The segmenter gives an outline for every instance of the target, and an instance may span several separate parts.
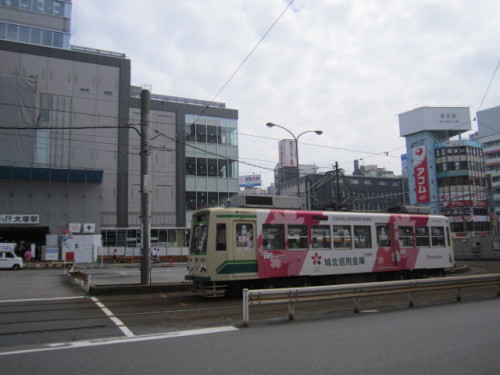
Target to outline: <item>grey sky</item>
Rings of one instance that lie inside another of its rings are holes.
[[[240,164],[240,175],[260,173],[266,186],[273,180],[272,169],[278,161],[278,138],[289,138],[284,130],[266,128],[267,121],[283,125],[296,134],[306,130],[323,129],[323,135],[307,134],[301,137],[300,164],[316,164],[322,172],[329,170],[336,161],[349,173],[353,168],[353,160],[362,159],[360,164],[377,164],[400,174],[400,154],[405,152],[403,139],[399,135],[397,114],[422,106],[470,105],[473,119],[500,59],[500,24],[498,20],[500,4],[499,0],[336,0],[296,0],[216,99],[239,111],[239,133],[240,159],[263,168]],[[72,44],[125,53],[132,61],[132,85],[151,84],[153,93],[211,100],[290,2],[283,0],[119,0],[73,0]],[[500,77],[496,76],[480,109],[500,105]]]

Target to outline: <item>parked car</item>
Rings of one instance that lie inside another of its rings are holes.
[[[17,256],[13,251],[9,250],[1,250],[0,253],[0,269],[10,269],[19,270],[23,268],[23,259]]]

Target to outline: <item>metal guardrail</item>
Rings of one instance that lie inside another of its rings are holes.
[[[496,286],[496,294],[500,297],[500,274],[481,275],[437,278],[369,283],[351,284],[324,286],[273,289],[243,290],[243,326],[249,326],[249,306],[256,305],[287,303],[289,320],[293,320],[295,315],[294,307],[295,303],[336,299],[353,298],[354,302],[354,313],[360,312],[359,303],[361,297],[366,297],[408,293],[408,307],[414,307],[414,293],[419,292],[424,292],[448,289],[456,289],[456,300],[461,302],[461,288]]]

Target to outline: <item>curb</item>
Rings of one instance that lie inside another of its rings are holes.
[[[159,293],[184,292],[189,291],[191,287],[191,283],[169,283],[167,284],[162,284],[144,285],[136,284],[114,285],[92,285],[89,287],[88,294],[92,296],[119,295],[126,294],[136,294]]]

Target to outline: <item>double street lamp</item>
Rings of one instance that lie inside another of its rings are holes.
[[[276,127],[280,128],[288,132],[293,138],[295,143],[296,164],[297,171],[296,176],[297,192],[297,196],[299,201],[299,205],[301,208],[300,193],[300,181],[299,164],[298,141],[298,140],[303,134],[310,133],[317,133],[315,134],[320,135],[324,132],[320,130],[311,130],[305,131],[296,136],[288,129],[280,125],[275,124],[270,122],[269,122],[265,125],[270,128],[275,127]]]

